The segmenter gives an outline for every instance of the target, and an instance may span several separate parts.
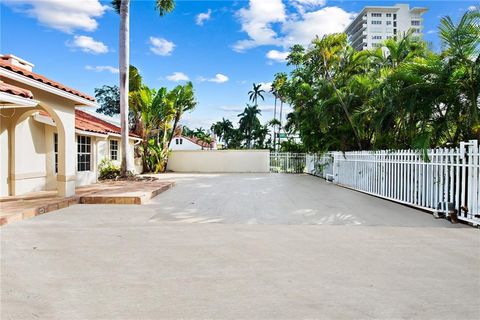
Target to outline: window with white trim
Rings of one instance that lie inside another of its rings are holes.
[[[412,26],[420,26],[420,21],[416,20],[412,20],[411,23]]]
[[[386,21],[386,25],[391,25],[392,23],[392,21]]]
[[[376,25],[381,25],[382,23],[382,21],[378,20],[373,20],[371,23],[371,24]]]
[[[374,17],[382,17],[382,13],[372,13],[371,16]]]
[[[110,159],[113,160],[118,160],[118,141],[116,140],[110,140]]]
[[[392,17],[392,14],[390,13],[386,13],[386,17]]]
[[[85,171],[90,171],[91,169],[91,137],[79,135],[77,137],[77,170],[78,172]]]
[[[374,40],[381,40],[382,38],[382,36],[380,35],[373,35],[372,38]]]
[[[58,134],[56,133],[54,133],[54,159],[55,173],[58,173]]]

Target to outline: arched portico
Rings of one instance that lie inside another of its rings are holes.
[[[48,179],[52,179],[56,180],[56,187],[59,196],[67,197],[75,195],[75,158],[76,152],[74,124],[75,120],[74,108],[65,108],[65,110],[55,108],[41,102],[36,108],[19,108],[10,121],[10,125],[8,134],[9,138],[9,195],[17,195],[25,192],[25,185],[28,185],[29,191],[35,191],[36,184],[42,184],[44,190]],[[58,161],[58,173],[47,169],[47,157],[53,157],[52,150],[49,146],[53,146],[53,135],[47,135],[45,129],[40,136],[35,136],[35,133],[40,133],[29,127],[28,131],[32,136],[24,136],[20,128],[21,123],[24,127],[26,121],[33,121],[31,117],[43,109],[53,120],[54,129],[50,131],[57,133]],[[32,149],[32,145],[34,149],[32,159],[26,159],[20,150],[23,148],[28,148]],[[44,163],[35,163],[35,156],[44,156]]]

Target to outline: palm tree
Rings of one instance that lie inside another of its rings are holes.
[[[207,131],[203,127],[199,127],[194,130],[193,135],[198,138],[199,137],[206,135],[207,135]]]
[[[439,34],[445,49],[443,53],[452,72],[452,80],[457,88],[465,93],[468,106],[462,113],[470,120],[469,126],[472,130],[473,138],[480,139],[480,112],[478,103],[480,86],[480,8],[476,7],[475,9],[467,11],[460,19],[456,25],[449,16],[441,19],[439,29]]]
[[[170,145],[174,135],[174,131],[177,127],[178,123],[185,112],[190,112],[196,107],[197,103],[195,100],[194,92],[192,83],[188,81],[188,83],[184,85],[180,85],[176,87],[169,93],[168,97],[170,101],[172,101],[175,112],[173,125],[173,129],[169,137],[167,148],[168,149]]]
[[[241,114],[238,114],[238,117],[240,117],[239,124],[239,129],[245,137],[246,143],[247,148],[252,149],[252,139],[254,138],[253,134],[256,129],[260,126],[260,121],[258,118],[259,115],[261,115],[261,112],[257,105],[248,105]]]
[[[208,145],[209,147],[209,149],[211,149],[211,145],[213,141],[213,138],[208,133],[204,132],[203,132],[197,136],[198,141],[203,142],[203,144]],[[204,150],[204,145],[202,145],[202,150]]]
[[[277,97],[280,101],[280,110],[278,126],[278,134],[279,136],[282,129],[283,107],[283,105],[285,97],[285,84],[287,80],[287,74],[283,73],[277,73],[272,84],[272,90],[274,90],[275,94],[275,104],[277,99]],[[274,129],[274,148],[275,148],[277,144],[276,143],[277,138]],[[278,137],[278,144],[280,144],[280,137]]]
[[[233,130],[233,126],[232,122],[228,119],[222,118],[222,120],[220,121],[215,122],[211,127],[211,131],[221,140],[228,146],[229,139],[231,135],[231,131]]]
[[[121,175],[124,176],[129,172],[133,171],[133,163],[130,161],[131,159],[128,155],[130,149],[128,143],[129,128],[128,123],[129,108],[128,104],[129,80],[129,76],[128,69],[130,64],[129,61],[129,43],[130,39],[129,26],[129,22],[130,0],[112,0],[112,5],[120,15],[119,48],[119,75],[120,107],[121,129],[122,142],[121,140]],[[163,16],[174,9],[175,5],[175,0],[155,0],[155,7],[159,12],[160,16]]]
[[[257,84],[253,83],[253,88],[252,90],[248,92],[249,96],[249,100],[255,104],[253,105],[258,105],[258,97],[260,97],[264,102],[264,98],[263,93],[265,93],[265,90],[261,89],[261,84],[255,85]]]

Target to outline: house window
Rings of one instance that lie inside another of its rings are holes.
[[[179,141],[180,141],[180,145],[182,145],[183,141],[184,140],[180,138]]]
[[[371,16],[374,17],[382,17],[382,14],[380,13],[372,13]]]
[[[372,43],[372,47],[373,47],[377,48],[382,46],[382,44],[380,43]]]
[[[118,141],[116,140],[110,140],[110,159],[113,160],[118,160]]]
[[[391,17],[393,15],[391,13],[387,13],[386,16],[387,17]]]
[[[381,40],[382,38],[382,36],[380,35],[373,35],[372,38],[374,40]]]
[[[391,25],[392,23],[392,21],[386,21],[386,25]]]
[[[176,142],[175,140],[176,145],[182,145],[183,139],[179,138],[176,138]]]
[[[411,23],[412,26],[420,26],[420,21],[416,20],[412,20]]]
[[[373,20],[371,23],[374,25],[378,25],[382,24],[382,21],[378,20]]]
[[[77,171],[81,172],[82,171],[90,171],[91,169],[91,138],[86,136],[82,136],[81,135],[77,136]]]
[[[56,133],[54,133],[54,157],[55,173],[58,173],[58,134]]]

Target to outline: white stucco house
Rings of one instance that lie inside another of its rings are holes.
[[[193,137],[189,137],[181,135],[176,135],[172,140],[170,146],[170,150],[174,151],[181,150],[217,150],[217,145],[215,139],[210,144],[199,140],[198,138]]]
[[[98,175],[98,164],[104,157],[118,162],[120,153],[120,127],[76,108],[86,106],[95,107],[96,103],[94,98],[43,76],[33,72],[33,64],[12,55],[0,55],[0,196],[22,195],[29,192],[47,190],[58,190],[59,196],[71,196],[75,194],[75,187],[96,182]],[[133,157],[134,144],[141,140],[131,133],[129,143],[129,156]]]

